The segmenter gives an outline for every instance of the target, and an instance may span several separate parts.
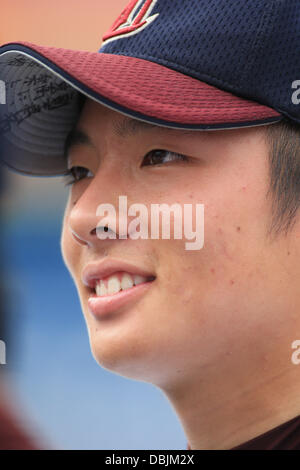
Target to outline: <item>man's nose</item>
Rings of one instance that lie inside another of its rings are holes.
[[[105,241],[112,239],[118,239],[118,198],[117,187],[114,192],[111,183],[110,185],[110,189],[102,187],[99,192],[99,183],[93,180],[77,200],[70,212],[68,219],[68,227],[74,240],[80,244],[90,246],[103,243],[103,241],[98,234],[107,232],[107,237]],[[108,223],[101,223],[101,219],[104,218],[96,214],[100,204],[110,204],[115,208],[116,220],[113,220],[113,214],[109,215],[109,212],[105,218]],[[114,228],[116,233],[114,233],[113,228]]]
[[[93,227],[93,221],[90,226],[94,228],[89,229],[87,226],[82,226],[85,224],[80,224],[80,227],[76,222],[76,228],[75,230],[73,221],[69,226],[70,230],[72,236],[76,242],[82,245],[90,245],[95,244],[97,239],[102,239],[100,240],[109,239],[118,239],[118,234],[112,230],[111,225],[113,224],[106,224],[102,225],[97,222],[97,226]],[[107,234],[106,238],[101,238],[98,234]]]

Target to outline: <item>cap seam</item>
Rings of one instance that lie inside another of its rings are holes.
[[[253,67],[253,65],[257,56],[257,51],[260,43],[259,41],[261,34],[262,31],[268,19],[271,18],[273,11],[274,13],[275,1],[277,1],[278,0],[273,0],[273,2],[266,6],[266,10],[262,16],[261,21],[257,29],[256,35],[255,35],[252,46],[250,50],[254,52],[253,53],[251,57],[251,61],[246,61],[246,65],[240,78],[243,83],[244,83],[246,77],[249,73],[249,72]]]

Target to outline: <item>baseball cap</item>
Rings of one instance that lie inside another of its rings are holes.
[[[300,0],[131,0],[105,35],[98,51],[94,52],[44,46],[22,41],[11,42],[0,46],[0,157],[5,164],[19,172],[32,175],[63,175],[67,169],[67,160],[64,154],[64,147],[67,136],[79,118],[81,98],[87,97],[126,116],[160,126],[176,129],[201,130],[231,129],[271,124],[286,118],[300,124],[300,108],[295,94],[300,86]]]

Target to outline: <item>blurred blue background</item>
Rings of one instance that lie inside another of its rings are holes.
[[[186,439],[180,424],[171,406],[160,390],[149,384],[129,380],[104,370],[96,363],[90,351],[87,332],[75,286],[62,260],[60,250],[60,235],[64,207],[67,197],[67,191],[60,178],[38,178],[23,176],[4,170],[5,187],[1,205],[3,209],[2,240],[4,250],[4,279],[6,294],[6,310],[9,323],[9,335],[6,340],[7,354],[5,367],[13,393],[12,399],[15,408],[23,423],[39,445],[45,448],[63,449],[186,449]]]

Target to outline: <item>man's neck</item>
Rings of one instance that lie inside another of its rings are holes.
[[[292,419],[300,414],[300,378],[297,368],[292,364],[280,373],[271,372],[264,368],[261,375],[256,370],[256,375],[252,376],[249,370],[248,382],[226,378],[221,374],[212,381],[208,374],[198,381],[186,383],[172,389],[163,390],[176,412],[182,424],[191,449],[231,449],[275,428]]]

